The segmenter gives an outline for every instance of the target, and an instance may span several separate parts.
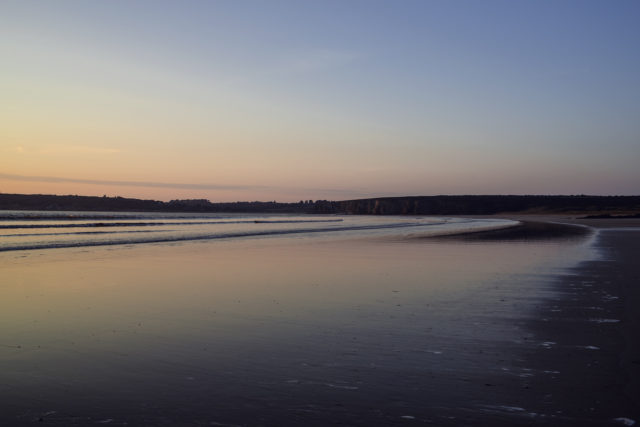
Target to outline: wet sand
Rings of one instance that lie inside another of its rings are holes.
[[[639,310],[640,298],[640,269],[636,258],[640,251],[640,229],[600,229],[595,244],[606,259],[583,262],[555,281],[558,296],[538,309],[538,319],[530,321],[530,327],[537,339],[548,344],[529,352],[524,359],[533,369],[553,371],[551,379],[536,377],[527,382],[527,389],[523,396],[523,404],[541,413],[552,413],[560,425],[629,425],[640,420],[640,349],[638,345],[640,334]],[[536,398],[528,402],[526,395]]]
[[[584,261],[548,282],[545,286],[557,294],[537,306],[536,315],[525,327],[532,335],[522,338],[537,343],[526,351],[521,360],[521,367],[532,374],[524,374],[521,390],[512,395],[514,406],[502,410],[503,414],[511,413],[514,422],[535,425],[635,425],[640,421],[640,304],[640,264],[636,261],[640,250],[640,222],[636,219],[587,219],[568,216],[549,216],[521,215],[508,218],[521,221],[520,225],[504,229],[442,237],[462,241],[532,241],[562,238],[579,238],[595,233],[593,246],[601,255],[602,259]]]
[[[436,237],[437,239],[446,240],[455,240],[465,242],[516,241],[538,241],[563,239],[568,240],[573,239],[577,240],[582,239],[595,232],[593,228],[579,224],[550,222],[546,222],[536,218],[533,220],[526,218],[509,218],[521,222],[516,225],[492,230],[469,232],[458,234],[452,234]]]
[[[595,237],[589,229],[546,225],[537,219],[515,228],[435,241],[417,239],[403,243],[363,241],[279,244],[276,240],[150,247],[119,250],[63,251],[30,254],[31,260],[4,258],[4,282],[0,388],[2,425],[240,425],[244,426],[409,425],[626,425],[638,417],[638,291],[640,230],[599,229]],[[592,238],[605,259],[589,259],[575,265],[582,243]]]

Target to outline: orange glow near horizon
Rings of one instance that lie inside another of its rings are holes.
[[[579,19],[551,21],[544,5],[491,5],[464,18],[456,5],[411,3],[383,10],[346,5],[340,20],[318,4],[292,4],[283,15],[264,5],[253,5],[259,13],[248,15],[246,9],[231,3],[194,4],[187,8],[171,4],[132,10],[121,4],[39,5],[38,11],[19,2],[0,5],[0,52],[4,61],[0,76],[0,191],[7,193],[109,194],[152,199],[197,198],[225,201],[254,200],[344,199],[381,196],[460,194],[637,194],[640,179],[638,114],[640,55],[633,42],[640,37],[636,7],[589,5]],[[392,15],[405,24],[380,28],[380,18]],[[470,22],[452,32],[451,21],[463,18]],[[612,25],[604,29],[600,18],[606,12]],[[420,19],[405,23],[407,15]],[[151,185],[113,184],[143,182]]]

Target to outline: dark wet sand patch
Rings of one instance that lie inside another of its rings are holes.
[[[582,238],[594,232],[591,228],[579,225],[561,223],[530,221],[521,221],[520,224],[509,227],[496,229],[439,236],[435,236],[432,238],[443,239],[453,239],[470,242],[475,241],[537,241],[544,240]]]

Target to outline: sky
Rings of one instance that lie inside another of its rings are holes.
[[[163,200],[205,198],[213,201],[326,199],[337,200],[383,196],[460,194],[557,194],[640,195],[640,1],[537,0],[533,1],[357,1],[235,1],[58,1],[3,0],[0,4],[0,193],[104,195]]]

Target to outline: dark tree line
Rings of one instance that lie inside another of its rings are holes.
[[[340,201],[314,200],[305,200],[295,203],[281,203],[274,201],[247,201],[214,203],[204,199],[174,200],[167,202],[118,197],[69,196],[5,194],[0,193],[0,210],[127,211],[168,212],[231,212],[347,214],[392,215],[478,215],[511,212],[546,213],[578,213],[627,214],[640,212],[640,196],[593,196],[579,195],[575,196],[517,195],[447,196],[428,196],[377,198]]]
[[[39,195],[5,194],[0,193],[0,210],[37,210],[52,211],[56,210],[67,211],[123,211],[146,212],[247,212],[276,213],[316,213],[315,205],[321,202],[309,200],[293,203],[281,203],[273,201],[264,202],[260,201],[244,201],[225,203],[213,203],[205,199],[174,200],[167,202],[119,197],[104,197],[69,195],[62,196],[52,195]]]

